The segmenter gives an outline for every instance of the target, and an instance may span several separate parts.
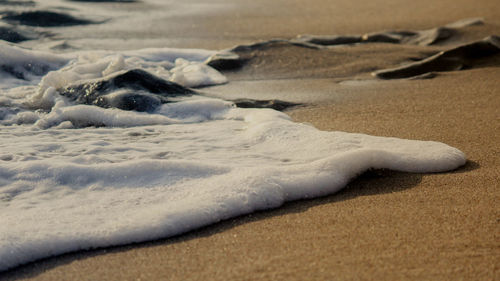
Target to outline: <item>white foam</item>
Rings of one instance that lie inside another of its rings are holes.
[[[195,72],[200,71],[196,79],[202,84],[197,84],[188,80],[190,86],[211,85],[210,80],[224,80],[219,84],[226,82],[218,72],[202,62],[217,52],[213,51],[200,49],[158,48],[151,48],[118,52],[104,51],[86,51],[69,53],[57,55],[51,53],[21,48],[0,40],[0,64],[3,69],[0,73],[0,79],[5,86],[5,79],[18,78],[12,76],[23,76],[25,80],[31,81],[44,76],[50,71],[60,69],[57,73],[64,76],[64,80],[60,77],[58,82],[73,82],[84,79],[99,78],[123,70],[135,68],[142,68],[158,75],[165,75],[166,80],[177,71],[184,72]],[[9,69],[16,74],[10,74],[4,70]],[[174,68],[173,72],[168,71]],[[63,65],[67,66],[61,69]]]
[[[34,51],[4,44],[0,44],[0,64],[11,72],[0,72],[0,84],[4,91],[0,99],[0,105],[8,106],[11,110],[3,109],[0,113],[0,123],[5,125],[35,123],[43,128],[54,126],[66,121],[75,121],[77,127],[82,125],[131,126],[173,123],[164,117],[139,114],[134,112],[110,111],[82,106],[71,108],[74,104],[69,103],[57,93],[57,89],[73,84],[80,83],[96,79],[104,79],[117,73],[137,68],[145,70],[161,78],[189,87],[196,87],[226,83],[227,79],[218,71],[203,63],[211,56],[217,52],[200,49],[152,48],[130,51],[116,52],[106,51],[86,51],[57,55],[46,52]],[[38,109],[45,111],[52,111],[49,116],[45,114],[31,112]]]
[[[215,52],[200,50],[153,49],[112,53],[103,51],[71,53],[62,56],[2,46],[12,57],[0,56],[6,64],[22,70],[30,78],[23,80],[1,76],[1,83],[6,89],[0,95],[0,271],[34,260],[71,251],[143,241],[175,235],[228,218],[258,210],[277,207],[287,201],[333,193],[345,186],[350,179],[370,168],[384,168],[412,172],[435,172],[451,170],[465,163],[465,155],[456,149],[441,143],[386,138],[338,132],[323,132],[307,125],[295,123],[285,114],[270,109],[241,109],[226,101],[199,97],[183,98],[176,103],[164,104],[152,113],[145,113],[74,104],[59,95],[57,89],[76,82],[102,78],[127,69],[140,68],[159,76],[193,86],[225,82],[225,78],[201,62]],[[51,71],[38,72],[22,68],[28,58],[37,65],[46,65]],[[77,129],[88,125],[103,126]]]
[[[192,87],[204,86],[211,85],[222,84],[227,82],[227,78],[214,69],[207,65],[195,62],[190,62],[184,59],[177,59],[175,62],[175,67],[171,70],[173,74],[171,80],[172,81],[185,86]]]
[[[0,158],[9,160],[0,161],[0,226],[0,270],[48,256],[83,249],[143,241],[170,236],[225,219],[257,210],[278,207],[286,201],[329,194],[339,190],[353,177],[370,168],[384,168],[413,172],[434,172],[450,170],[464,164],[465,158],[461,152],[442,143],[404,140],[338,132],[323,132],[306,125],[291,122],[286,115],[270,110],[257,110],[230,108],[220,119],[201,123],[148,126],[133,128],[105,128],[29,130],[23,126],[4,127],[1,132],[3,141],[0,147]]]

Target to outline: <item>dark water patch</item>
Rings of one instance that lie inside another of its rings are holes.
[[[0,5],[9,6],[34,6],[37,4],[33,1],[20,1],[4,0],[0,0]]]
[[[56,12],[46,11],[25,11],[23,12],[5,12],[2,19],[8,22],[18,24],[30,26],[45,27],[59,27],[64,26],[85,25],[97,23],[93,21],[85,19],[76,18],[68,14]]]
[[[0,27],[0,40],[9,41],[7,42],[17,43],[33,39],[29,37],[21,32],[14,29],[15,28],[7,27]]]
[[[491,36],[484,39],[442,51],[437,51],[435,47],[420,51],[418,57],[412,54],[405,58],[411,63],[393,68],[387,61],[382,61],[382,56],[397,63],[389,54],[371,52],[372,57],[367,57],[366,64],[374,64],[363,68],[359,58],[351,54],[344,43],[372,43],[377,42],[418,45],[431,45],[454,36],[457,28],[473,25],[482,24],[482,20],[476,19],[469,19],[453,23],[445,26],[418,32],[410,31],[403,31],[379,33],[373,33],[362,36],[337,36],[301,37],[305,45],[293,40],[278,39],[247,45],[240,45],[228,50],[232,54],[214,58],[206,63],[232,77],[238,77],[235,70],[251,75],[253,79],[267,79],[298,78],[302,76],[312,76],[306,72],[317,73],[323,77],[334,77],[347,76],[370,72],[378,78],[385,79],[411,78],[416,79],[431,79],[437,76],[438,72],[463,70],[473,68],[493,66],[500,66],[500,36]],[[339,52],[346,51],[343,62],[334,59]],[[331,48],[329,44],[342,44],[344,48]],[[293,47],[304,47],[297,51],[293,53]],[[384,46],[377,46],[372,49],[376,50]],[[357,54],[353,49],[352,53]]]
[[[458,29],[470,26],[483,24],[482,19],[474,18],[472,19],[465,19],[440,27],[424,30],[416,31],[402,30],[378,32],[361,35],[353,35],[341,36],[337,35],[325,36],[303,35],[291,41],[313,44],[311,45],[329,46],[362,43],[381,43],[406,44],[426,46],[435,44],[447,39],[451,38],[456,34]]]
[[[236,70],[244,66],[244,65],[247,61],[247,59],[241,57],[237,54],[230,52],[228,53],[222,53],[216,54],[210,57],[205,63],[215,69],[219,71],[223,71]]]
[[[79,84],[72,85],[58,89],[58,93],[63,96],[76,103],[81,104],[93,105],[105,108],[116,108],[124,110],[130,110],[142,112],[153,112],[160,106],[165,103],[176,102],[178,97],[198,95],[203,94],[172,82],[165,80],[140,69],[134,69],[103,79],[97,80],[93,80]],[[237,107],[248,108],[269,108],[281,111],[299,104],[278,100],[262,100],[241,99],[233,101]]]
[[[64,88],[58,89],[58,93],[77,103],[82,104],[94,105],[106,108],[112,107],[126,110],[145,111],[149,112],[154,111],[157,107],[163,103],[171,102],[173,97],[194,95],[196,92],[173,82],[168,81],[153,75],[143,70],[138,69],[134,69],[100,80],[96,80],[86,82],[81,84],[71,85]]]
[[[320,36],[304,35],[295,40],[300,41],[306,42],[317,45],[327,46],[334,45],[342,45],[360,43],[362,40],[362,36],[352,35],[351,37],[350,35],[344,36],[337,35],[327,36]]]
[[[291,45],[308,48],[315,49],[320,49],[323,47],[307,42],[300,41],[293,39],[294,40],[280,39],[271,39],[273,40],[269,40],[255,43],[246,45],[238,45],[228,51],[233,52],[247,52],[255,50],[266,50],[267,48],[271,48],[276,45],[279,44],[284,44]]]
[[[496,36],[491,36],[482,40],[464,45],[444,51],[420,61],[412,63],[399,67],[381,70],[372,73],[377,77],[383,79],[394,79],[415,77],[431,72],[454,71],[481,66],[496,65],[500,65],[500,37]]]
[[[300,104],[283,101],[274,99],[275,100],[263,100],[241,99],[236,99],[238,100],[233,100],[233,101],[237,107],[244,108],[268,108],[276,110],[281,111],[288,109],[292,107],[299,106]]]
[[[386,63],[394,58],[386,53],[372,53],[372,57],[367,57],[365,68],[355,54],[361,54],[358,49],[352,52],[333,46],[343,46],[348,49],[353,45],[358,45],[380,43],[385,43],[397,45],[407,45],[426,46],[433,45],[443,42],[450,42],[460,37],[462,32],[458,29],[473,25],[479,25],[484,23],[482,19],[475,18],[458,21],[444,26],[420,31],[402,30],[379,32],[360,35],[346,35],[318,36],[304,35],[294,39],[276,39],[244,45],[239,45],[227,50],[227,53],[210,58],[206,63],[216,69],[223,72],[227,75],[235,77],[237,72],[245,72],[253,76],[253,79],[267,79],[296,78],[313,74],[325,77],[351,76],[361,73],[369,73],[378,69],[390,67],[391,63]],[[444,63],[430,68],[428,72],[457,70],[468,66],[454,59],[446,59]],[[422,63],[430,56],[438,53],[434,47],[432,50],[426,51],[416,57],[412,54],[405,59]],[[339,57],[337,52],[347,51],[344,62],[334,58]],[[294,46],[300,48],[297,53],[292,52]],[[378,46],[373,48],[377,50],[386,46]],[[412,76],[427,73],[423,71]],[[311,56],[309,61],[302,58]],[[308,69],[311,74],[305,74]],[[266,75],[259,75],[266,71]],[[430,74],[424,78],[430,78]],[[330,51],[332,56],[327,55]],[[385,56],[387,60],[382,59]]]
[[[23,72],[10,65],[0,65],[0,71],[10,75],[17,79],[26,80],[25,76]]]
[[[360,35],[353,35],[341,36],[337,35],[327,36],[302,35],[293,41],[309,43],[315,45],[328,46],[352,44],[371,43],[381,43],[402,44],[421,45],[425,46],[432,45],[438,42],[452,37],[455,33],[454,29],[442,27],[421,31],[391,31],[371,33]]]

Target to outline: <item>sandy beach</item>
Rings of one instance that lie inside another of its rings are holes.
[[[275,38],[293,38],[301,34],[326,35],[348,35],[391,30],[420,30],[433,28],[466,18],[483,17],[484,24],[465,27],[449,40],[430,46],[378,43],[321,50],[311,50],[299,47],[273,48],[260,53],[261,61],[238,71],[225,73],[230,80],[228,84],[201,90],[216,95],[231,95],[236,98],[252,95],[257,99],[279,99],[303,104],[286,112],[297,122],[307,122],[321,130],[363,133],[372,135],[444,142],[461,150],[467,155],[467,165],[453,172],[432,174],[415,174],[387,171],[370,171],[355,179],[341,192],[326,197],[289,203],[277,209],[255,213],[226,221],[176,237],[159,241],[68,254],[28,264],[0,274],[0,280],[500,280],[500,145],[500,65],[497,54],[487,65],[481,64],[460,71],[440,72],[432,79],[411,80],[407,79],[379,80],[370,75],[372,71],[401,65],[413,58],[423,58],[438,51],[478,40],[490,35],[500,35],[500,11],[496,0],[384,1],[339,0],[261,1],[232,1],[230,5],[220,0],[213,3],[229,7],[177,23],[170,36],[178,38],[172,47],[190,47],[220,49]]]

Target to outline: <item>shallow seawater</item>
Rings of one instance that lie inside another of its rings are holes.
[[[436,172],[450,170],[464,164],[465,156],[459,150],[438,142],[405,140],[339,132],[322,132],[308,125],[295,123],[285,114],[271,109],[238,109],[232,102],[208,97],[189,88],[229,82],[223,75],[204,63],[218,50],[151,48],[146,39],[140,48],[127,48],[113,40],[97,42],[102,34],[123,32],[123,21],[136,28],[125,34],[132,37],[151,26],[143,11],[175,4],[174,1],[136,1],[42,1],[2,1],[2,8],[9,17],[2,18],[2,25],[35,38],[23,43],[0,41],[0,223],[0,271],[34,260],[71,251],[150,240],[175,235],[228,218],[258,210],[278,207],[287,201],[330,194],[344,187],[353,177],[371,168],[384,168],[413,172]],[[43,24],[32,23],[37,18],[30,16],[28,25],[25,12],[35,10],[61,14],[51,19],[42,18]],[[156,9],[159,20],[169,18],[175,12]],[[170,86],[181,90],[172,94]],[[201,6],[190,9],[199,13]]]

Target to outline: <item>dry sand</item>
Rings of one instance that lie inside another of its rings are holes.
[[[234,74],[231,78],[239,81],[209,91],[231,91],[237,85],[244,85],[263,96],[270,91],[282,99],[289,98],[310,103],[288,112],[297,122],[308,122],[323,130],[338,130],[404,138],[440,141],[459,148],[466,153],[469,160],[466,166],[454,172],[437,174],[410,174],[386,171],[370,172],[355,180],[344,190],[328,197],[289,203],[279,209],[256,213],[227,221],[181,236],[161,241],[66,255],[37,262],[3,274],[5,279],[74,280],[500,280],[500,145],[500,65],[455,72],[440,73],[435,79],[424,80],[358,81],[353,79],[367,79],[369,71],[380,64],[395,64],[409,57],[437,47],[428,48],[375,44],[348,53],[362,58],[363,65],[352,63],[345,69],[335,69],[331,62],[341,57],[317,60],[323,71],[299,73],[288,81],[290,65],[277,72],[268,68],[269,79],[248,72],[248,78]],[[260,1],[233,1],[239,10],[192,20],[197,30],[185,44],[200,47],[224,48],[232,45],[224,43],[243,43],[275,37],[292,37],[299,33],[322,34],[349,34],[401,28],[420,29],[435,27],[463,18],[481,16],[485,17],[486,25],[468,28],[455,40],[468,41],[500,33],[500,11],[497,0],[392,1],[386,0],[358,1],[346,0]],[[285,65],[271,56],[266,63],[279,67]],[[301,52],[297,50],[291,53],[299,59]],[[204,31],[202,39],[194,39]],[[313,59],[321,55],[309,54]]]

